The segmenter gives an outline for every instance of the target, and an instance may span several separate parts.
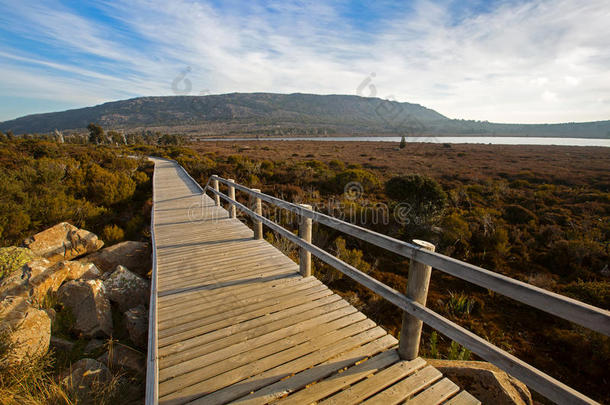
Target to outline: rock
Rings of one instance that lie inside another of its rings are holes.
[[[76,257],[99,250],[103,246],[103,242],[94,234],[90,232],[76,227],[66,222],[62,222],[48,229],[34,235],[28,238],[23,241],[23,246],[30,249],[35,255],[44,257],[52,262],[57,262],[63,260],[69,260]]]
[[[463,389],[465,389],[483,403],[492,403],[496,405],[532,405],[533,403],[531,395],[527,387],[521,382],[490,363],[478,361],[460,361],[427,359],[428,363],[436,368],[444,375],[450,379]]]
[[[102,391],[111,380],[112,376],[106,365],[96,360],[88,358],[84,358],[71,365],[69,369],[60,376],[62,384],[72,391],[76,393],[79,398],[87,403],[93,396],[91,392]]]
[[[54,268],[51,262],[45,259],[35,259],[22,266],[19,270],[4,278],[0,284],[0,298],[4,298],[10,296],[20,296],[26,298],[33,297],[34,300],[39,301],[46,295],[49,289],[57,290],[65,278],[66,272],[58,268]]]
[[[96,339],[91,339],[87,344],[84,349],[84,353],[89,354],[94,353],[105,345],[105,341],[104,340]]]
[[[50,342],[50,346],[57,351],[57,350],[62,351],[69,352],[74,348],[75,344],[65,339],[59,338],[60,337],[51,336]]]
[[[129,335],[130,340],[137,346],[143,349],[147,349],[148,321],[148,310],[142,305],[141,305],[131,309],[124,313],[124,323]]]
[[[30,249],[11,246],[13,247],[4,247],[0,248],[0,279],[10,275],[20,269],[25,264],[35,258],[34,253]]]
[[[55,322],[56,317],[57,315],[56,311],[52,308],[46,308],[44,309],[43,309],[47,314],[49,317],[51,321],[51,323]]]
[[[139,275],[146,276],[151,269],[151,254],[150,247],[148,243],[132,241],[125,241],[103,249],[101,251],[88,255],[80,261],[92,262],[103,272],[112,272],[118,265],[122,265]]]
[[[24,297],[8,297],[0,302],[0,334],[6,334],[7,343],[9,346],[9,351],[0,361],[7,364],[15,364],[32,357],[40,356],[46,353],[49,347],[51,334],[51,322],[46,312],[32,307]]]
[[[111,307],[105,292],[103,284],[101,280],[78,280],[76,281],[69,281],[60,288],[58,293],[60,301],[64,307],[70,310],[75,319],[75,323],[73,327],[76,332],[86,337],[98,337],[111,336],[113,329]]]
[[[130,271],[126,267],[118,265],[116,269],[103,283],[107,296],[111,301],[116,303],[120,311],[124,312],[139,305],[145,306],[148,303],[150,295],[150,286],[148,281]]]
[[[119,343],[114,343],[107,352],[100,356],[97,360],[107,365],[110,369],[117,370],[121,369],[124,370],[142,374],[146,373],[145,356],[138,351],[134,349]]]
[[[89,263],[77,261],[63,261],[62,263],[69,268],[66,280],[79,280],[77,279],[90,280],[99,278],[102,276],[102,272],[92,263]]]

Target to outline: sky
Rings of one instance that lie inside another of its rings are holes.
[[[254,92],[344,94],[378,97],[421,104],[451,118],[520,123],[578,122],[610,119],[610,0],[416,1],[328,1],[140,0],[120,1],[0,0],[0,121],[34,113],[57,111],[141,96],[218,94],[234,92]]]

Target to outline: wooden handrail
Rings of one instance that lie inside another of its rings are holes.
[[[610,331],[610,312],[553,293],[428,250],[422,247],[395,239],[279,199],[212,175],[211,182],[217,181],[235,189],[246,192],[251,196],[291,211],[301,216],[326,225],[411,259],[424,265],[430,266],[510,297],[522,302],[608,335]],[[519,379],[536,391],[557,403],[596,404],[593,400],[494,345],[403,294],[382,283],[307,241],[214,188],[209,187],[209,180],[203,192],[208,191],[248,215],[256,222],[260,222],[341,272],[389,301],[407,313],[417,318],[491,363]],[[569,309],[569,314],[562,316],[556,309],[545,307],[552,303]],[[589,324],[595,319],[599,323],[590,328]]]
[[[260,221],[300,247],[306,249],[318,258],[392,303],[442,333],[446,336],[466,347],[474,353],[519,379],[538,392],[558,403],[585,404],[596,404],[593,400],[485,340],[433,311],[364,273],[314,245],[306,242],[288,230],[268,219],[255,213],[239,202],[230,200],[228,196],[219,191],[209,190],[256,220]]]
[[[608,336],[610,336],[610,312],[582,302],[537,287],[491,271],[444,255],[421,248],[413,244],[393,238],[341,220],[259,192],[255,192],[244,186],[236,183],[232,183],[235,189],[245,192],[264,201],[300,215],[382,248],[410,259],[415,259],[420,262],[451,275],[506,296],[515,300]],[[227,180],[217,176],[210,177],[228,186]]]

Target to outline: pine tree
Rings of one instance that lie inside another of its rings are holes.
[[[405,136],[402,136],[400,143],[399,148],[402,149],[406,147],[406,141]]]

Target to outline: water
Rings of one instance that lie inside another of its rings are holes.
[[[575,146],[591,146],[610,147],[610,139],[570,138],[530,137],[413,137],[411,138],[407,137],[405,142],[444,143],[450,143],[454,144],[461,143],[484,144],[509,145],[552,145]],[[263,137],[257,138],[253,137],[235,138],[202,138],[201,141],[254,141],[258,140],[263,141],[353,141],[400,142],[401,136],[376,137],[361,136],[359,137]]]

